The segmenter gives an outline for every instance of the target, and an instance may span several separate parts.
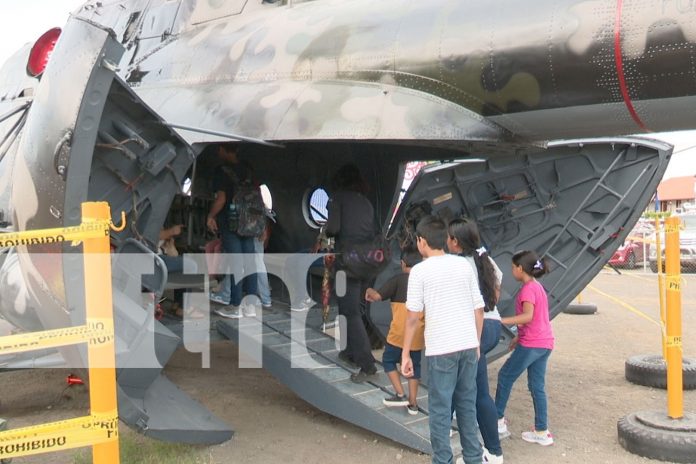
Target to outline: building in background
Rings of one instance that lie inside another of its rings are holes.
[[[669,211],[676,214],[679,214],[690,211],[696,211],[696,175],[673,177],[662,181],[657,188],[657,195],[660,211]]]

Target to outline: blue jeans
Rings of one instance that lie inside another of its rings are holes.
[[[263,261],[263,249],[260,254],[256,252],[256,263],[260,271],[256,275],[258,276],[258,280],[256,283],[259,293],[259,299],[261,300],[261,304],[267,306],[271,304],[271,287],[268,283],[268,273],[264,272],[266,269],[266,265]],[[214,294],[219,297],[224,301],[230,301],[230,276],[226,275],[220,283],[219,287],[220,291]],[[255,250],[260,241],[256,239]]]
[[[320,261],[322,270],[324,266],[323,258],[316,259],[316,255],[303,251],[302,252],[294,254],[288,256],[284,265],[284,269],[282,278],[284,283],[288,288],[291,306],[293,308],[301,308],[310,297],[307,287],[308,277],[308,273],[314,261]]]
[[[219,283],[218,287],[219,291],[214,294],[224,301],[229,303],[230,297],[230,276],[226,274],[220,283]]]
[[[255,238],[251,237],[242,237],[237,234],[222,228],[222,248],[224,253],[245,254],[242,260],[234,259],[227,265],[231,268],[234,280],[230,280],[230,304],[236,306],[240,306],[243,295],[243,290],[249,295],[258,295],[257,275],[255,275],[254,244]],[[239,276],[244,272],[251,274],[240,281]],[[243,281],[244,289],[242,286]]]
[[[258,238],[254,238],[255,263],[258,277],[257,281],[258,293],[262,304],[266,306],[272,305],[271,294],[268,276],[263,258],[264,252],[263,242]]]
[[[268,274],[261,271],[265,270],[265,263],[263,269],[257,274],[258,278],[257,284],[259,296],[262,304],[267,306],[272,304],[270,289],[270,286],[268,280]],[[219,291],[214,294],[224,301],[229,302],[230,298],[230,275],[225,275],[219,286]],[[256,259],[259,260],[258,253]],[[261,262],[263,259],[261,254],[261,256]]]
[[[476,416],[476,391],[477,349],[470,349],[452,353],[427,357],[429,378],[429,413],[430,439],[433,452],[432,457],[432,464],[453,464],[453,453],[450,445],[449,432],[451,424],[451,413],[453,403],[456,414],[464,460],[465,464],[480,464],[482,460],[482,449],[477,437]]]
[[[504,417],[505,410],[513,384],[522,373],[527,369],[528,381],[528,387],[533,400],[535,415],[535,430],[542,431],[547,430],[547,399],[545,391],[545,375],[547,363],[551,350],[540,348],[527,348],[518,344],[499,372],[495,402],[498,418]]]
[[[497,428],[497,413],[495,403],[490,394],[488,381],[487,362],[485,354],[492,350],[498,343],[501,331],[501,321],[493,319],[484,319],[483,329],[481,339],[481,355],[478,362],[476,382],[477,382],[477,395],[476,404],[478,425],[485,445],[489,452],[498,456],[502,454],[502,450]]]

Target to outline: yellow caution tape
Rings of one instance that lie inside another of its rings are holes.
[[[667,348],[682,347],[682,336],[670,336],[666,337],[666,344]]]
[[[18,353],[40,349],[53,348],[87,342],[91,345],[98,345],[114,342],[114,334],[113,321],[105,319],[88,319],[86,325],[36,332],[0,337],[0,355]]]
[[[627,277],[652,283],[655,281],[654,277],[647,277],[630,273],[623,273],[622,276],[627,276]]]
[[[649,316],[643,312],[632,306],[602,291],[591,285],[588,285],[587,288],[613,301],[619,305],[627,309],[637,315],[647,320],[656,325],[661,326],[660,322],[653,319]]]
[[[109,237],[111,221],[107,220],[85,222],[78,226],[63,228],[56,228],[37,230],[0,234],[0,247],[12,247],[22,245],[31,245],[70,242],[80,242],[87,239]]]
[[[5,459],[83,447],[118,440],[118,418],[117,411],[105,414],[94,414],[89,416],[0,432],[0,459]]]
[[[94,413],[89,416],[0,432],[0,460],[97,445],[118,441],[118,415],[114,388],[112,392],[105,391],[102,397],[97,396],[93,402],[109,412]],[[84,325],[4,337],[0,338],[0,354],[10,354],[39,349],[52,348],[79,343],[88,343],[90,362],[106,354],[113,364],[114,325],[112,319],[88,317]],[[120,229],[113,227],[109,217],[108,203],[84,203],[83,210],[84,222],[78,226],[0,234],[0,247],[70,242],[74,244],[91,239],[100,239],[108,241],[111,229],[118,231],[125,227],[125,213],[121,214],[122,224]],[[116,378],[110,370],[111,379],[104,373],[90,368],[90,376],[97,386],[106,386]],[[111,298],[109,293],[108,304],[110,313]],[[117,454],[119,445],[111,444],[115,449]]]
[[[625,240],[630,240],[636,242],[647,243],[651,244],[657,242],[653,239],[649,239],[644,237],[638,236],[628,236]]]

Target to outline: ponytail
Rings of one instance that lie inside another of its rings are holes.
[[[475,223],[467,219],[455,219],[448,224],[448,233],[450,237],[454,238],[462,249],[461,256],[468,256],[472,257],[476,266],[478,277],[479,289],[483,298],[485,306],[485,312],[493,311],[497,302],[496,295],[496,288],[497,284],[495,272],[495,268],[490,257],[485,248],[481,246],[479,233]]]

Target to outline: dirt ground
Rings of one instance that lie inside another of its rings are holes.
[[[619,276],[610,271],[601,273],[582,294],[582,302],[598,304],[599,313],[588,316],[560,314],[553,323],[558,344],[550,359],[547,376],[547,391],[549,398],[549,422],[556,441],[553,447],[544,448],[523,442],[518,435],[533,426],[533,411],[524,376],[516,383],[508,408],[508,416],[513,437],[503,441],[505,462],[510,464],[544,462],[579,464],[598,463],[626,464],[650,461],[628,453],[617,443],[616,423],[625,414],[641,410],[666,411],[666,391],[629,384],[624,378],[624,361],[629,355],[660,352],[659,327],[648,319],[659,320],[656,278],[652,275],[630,270]],[[238,369],[237,350],[231,342],[217,342],[212,348],[212,369],[199,369],[199,357],[180,349],[166,368],[167,375],[183,389],[203,403],[217,416],[233,425],[236,434],[229,442],[202,450],[202,463],[263,463],[304,464],[339,462],[344,464],[369,462],[428,463],[429,457],[327,415],[301,400],[261,369]],[[0,416],[10,419],[12,428],[81,415],[87,411],[88,399],[83,387],[65,388],[66,370],[35,370],[2,374],[0,378],[1,403]],[[696,358],[696,276],[686,274],[683,297],[684,356]],[[15,463],[72,463],[72,452],[16,460]],[[696,390],[684,393],[685,411],[696,412]],[[492,389],[502,361],[491,364],[490,375]],[[122,424],[122,434],[132,433]]]

